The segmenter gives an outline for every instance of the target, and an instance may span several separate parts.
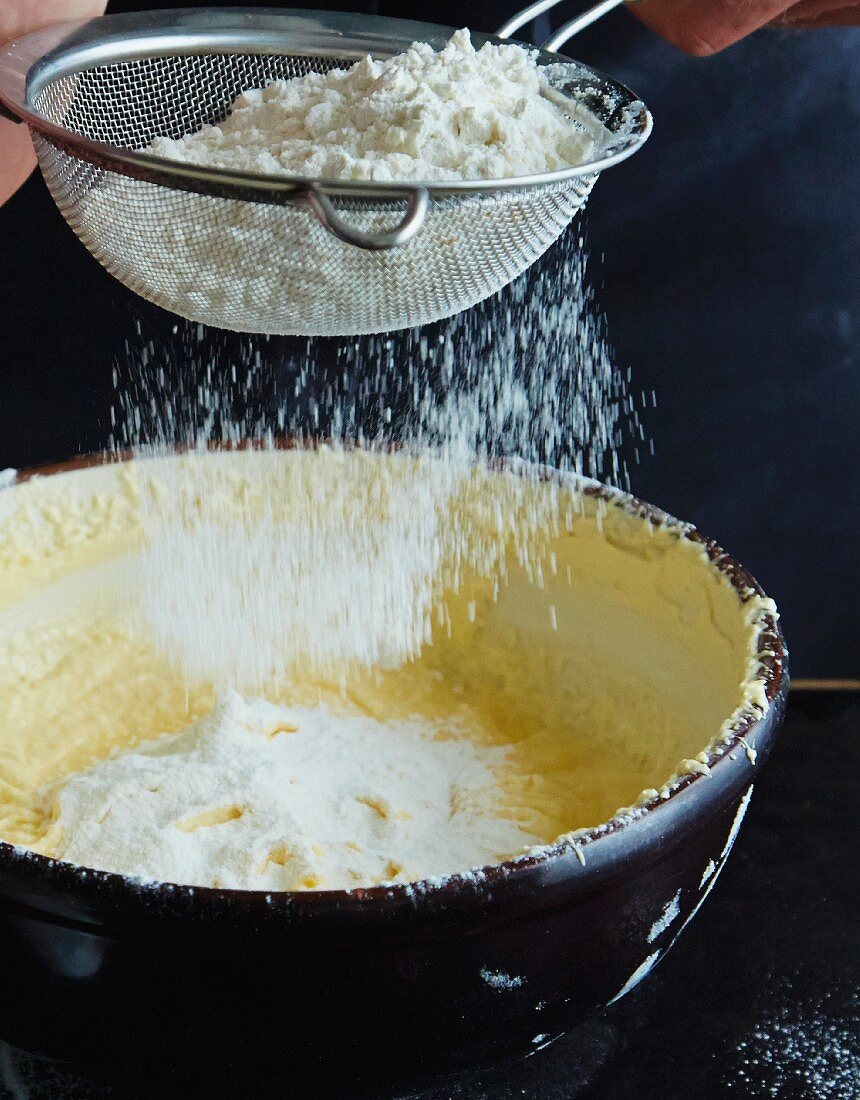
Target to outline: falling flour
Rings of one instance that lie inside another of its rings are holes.
[[[434,325],[343,340],[249,337],[179,320],[171,332],[149,333],[140,320],[115,367],[116,404],[111,414],[111,447],[116,451],[207,445],[235,446],[249,439],[264,447],[283,437],[309,445],[316,439],[347,440],[379,448],[396,446],[458,462],[516,459],[630,487],[628,460],[637,464],[650,447],[643,416],[656,395],[632,392],[629,373],[616,366],[587,268],[587,250],[582,236],[572,230],[528,272],[480,305]]]
[[[331,445],[312,452],[264,450],[248,458],[239,474],[228,457],[196,452],[177,461],[155,462],[141,489],[141,518],[146,539],[140,554],[127,565],[128,606],[141,608],[143,628],[188,680],[256,692],[299,675],[339,680],[355,669],[395,668],[419,656],[444,605],[445,591],[456,590],[465,572],[489,582],[502,576],[512,549],[526,560],[539,557],[539,547],[557,518],[556,491],[533,494],[527,480],[513,475],[489,477],[467,464],[430,454],[388,454],[375,450],[354,451]]]
[[[130,587],[141,596],[145,624],[158,644],[191,679],[213,678],[218,686],[254,693],[306,662],[330,676],[344,663],[391,666],[416,657],[427,640],[443,589],[459,579],[450,572],[451,561],[491,581],[502,576],[511,542],[524,562],[539,569],[544,535],[559,521],[552,492],[535,495],[529,486],[544,464],[575,473],[624,480],[619,448],[624,435],[642,428],[624,380],[610,359],[600,319],[586,285],[581,248],[573,237],[541,271],[526,277],[482,308],[432,328],[332,345],[310,340],[301,361],[278,362],[263,341],[219,340],[199,327],[182,326],[173,352],[149,344],[137,350],[114,417],[116,447],[160,455],[176,444],[196,449],[254,440],[265,456],[285,437],[312,446],[320,436],[334,442],[320,463],[260,463],[260,478],[238,486],[213,462],[164,463],[162,480],[141,501],[147,544]],[[517,477],[480,479],[480,468],[501,459],[515,465]],[[352,440],[369,452],[365,463],[342,462]],[[404,462],[373,461],[395,447]]]

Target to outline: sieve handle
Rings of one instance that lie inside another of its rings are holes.
[[[573,36],[624,2],[626,0],[602,0],[564,25],[541,45],[547,51],[555,52]],[[538,0],[512,17],[496,33],[496,37],[504,39],[508,38],[516,31],[545,12],[556,6],[561,0]]]
[[[381,233],[366,233],[349,225],[337,212],[328,195],[317,186],[307,189],[306,200],[323,226],[341,241],[366,250],[381,251],[401,246],[413,238],[424,225],[429,206],[429,196],[426,188],[415,188],[405,192],[407,199],[406,213],[398,225]]]

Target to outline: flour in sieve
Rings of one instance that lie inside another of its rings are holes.
[[[156,137],[150,150],[162,157],[191,163],[270,174],[286,173],[328,179],[417,180],[468,180],[516,177],[561,169],[583,163],[594,150],[594,136],[572,122],[546,94],[548,85],[534,53],[514,44],[473,46],[468,30],[459,30],[440,52],[423,43],[414,43],[406,52],[380,62],[368,56],[353,66],[272,83],[264,88],[246,90],[235,100],[225,121],[177,139]]]
[[[406,245],[380,254],[342,243],[320,225],[304,205],[277,206],[194,194],[111,173],[82,197],[80,235],[106,267],[136,293],[181,315],[226,329],[285,334],[343,335],[399,329],[453,315],[497,291],[539,257],[567,225],[592,188],[592,175],[550,189],[538,201],[531,189],[460,198],[455,204],[433,201],[422,230]],[[283,81],[242,93],[224,122],[181,137],[157,137],[146,150],[164,158],[246,171],[384,181],[484,179],[537,173],[583,163],[606,135],[595,118],[592,131],[567,117],[551,98],[553,88],[530,52],[514,45],[473,47],[467,31],[459,31],[440,53],[421,43],[385,63],[367,59],[350,68]],[[396,197],[389,203],[340,210],[345,222],[364,235],[387,231],[404,217],[403,200]]]

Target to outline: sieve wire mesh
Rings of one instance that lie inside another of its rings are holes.
[[[181,316],[221,328],[276,334],[331,335],[361,334],[418,326],[458,313],[496,292],[531,265],[563,231],[592,188],[595,174],[515,190],[431,199],[424,228],[409,243],[387,251],[371,252],[340,241],[305,206],[272,204],[193,193],[137,179],[78,158],[72,146],[57,142],[30,128],[42,170],[52,196],[72,229],[106,269],[137,294]],[[344,64],[333,57],[218,52],[145,57],[88,68],[47,82],[32,104],[43,117],[76,135],[129,150],[142,150],[158,135],[177,137],[223,119],[240,91]],[[405,201],[334,198],[335,209],[363,232],[378,232],[394,226],[404,217]]]

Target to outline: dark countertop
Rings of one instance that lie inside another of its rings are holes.
[[[860,693],[792,693],[785,729],[758,783],[742,830],[725,872],[690,929],[648,980],[617,1005],[530,1058],[430,1089],[419,1100],[705,1100],[727,1097],[775,1097],[779,1100],[855,1100],[860,1094],[860,942],[857,913],[860,896],[860,863],[855,852],[860,814],[857,785],[860,763]],[[153,1091],[91,1083],[70,1068],[49,1064],[0,1044],[0,1096],[20,1100],[141,1100]],[[289,1075],[264,1094],[289,1099]]]

